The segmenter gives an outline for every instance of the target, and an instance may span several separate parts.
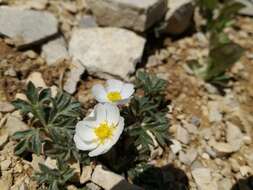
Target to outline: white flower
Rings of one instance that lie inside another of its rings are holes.
[[[118,140],[123,131],[124,127],[124,118],[120,116],[119,110],[117,106],[109,103],[103,104],[97,104],[94,109],[91,115],[85,118],[81,121],[77,123],[76,130],[74,137],[74,141],[76,146],[79,150],[90,151],[88,156],[92,157],[100,155],[108,152],[111,148]]]
[[[128,103],[131,97],[134,92],[134,85],[129,83],[124,83],[121,81],[113,79],[108,79],[110,80],[107,80],[105,88],[103,85],[99,84],[94,85],[92,89],[92,92],[94,96],[97,101],[103,103],[108,102],[113,103],[117,105],[120,104],[120,105]]]

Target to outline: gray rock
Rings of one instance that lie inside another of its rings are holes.
[[[24,46],[28,45],[44,40],[49,37],[57,33],[58,29],[58,24],[56,18],[50,13],[31,10],[24,10],[12,7],[2,6],[0,9],[0,26],[5,26],[0,28],[0,34],[1,34],[10,38],[14,41],[17,46]]]
[[[86,184],[86,186],[88,189],[89,190],[101,190],[102,188],[91,182],[90,182]]]
[[[222,114],[220,113],[219,102],[214,101],[210,101],[209,103],[208,101],[208,108],[209,114],[208,112],[209,121],[212,122],[221,122],[222,120]]]
[[[241,131],[238,127],[233,124],[229,122],[227,122],[227,132],[226,137],[227,141],[234,149],[234,151],[238,151],[243,143],[243,135]]]
[[[183,143],[186,144],[188,144],[190,140],[189,134],[187,130],[184,128],[180,126],[178,126],[177,129],[176,136],[177,140],[178,140]]]
[[[177,35],[182,33],[186,31],[186,29],[190,26],[193,15],[194,7],[192,1],[193,0],[170,0],[168,5],[169,9],[166,15],[165,21],[167,22],[166,33]]]
[[[190,149],[185,152],[185,154],[182,150],[179,154],[179,160],[186,165],[190,166],[192,163],[197,157],[197,151],[194,149]]]
[[[84,15],[81,19],[79,23],[79,27],[82,28],[87,28],[98,27],[96,20],[93,16],[89,15]]]
[[[145,43],[145,39],[128,30],[116,28],[89,28],[87,29],[78,29],[73,32],[69,45],[69,50],[70,54],[73,58],[73,62],[80,62],[87,70],[91,74],[93,74],[102,78],[109,78],[113,76],[119,77],[124,79],[128,79],[128,75],[134,72],[136,64],[141,60],[144,48]]]
[[[72,94],[76,91],[76,88],[82,74],[84,73],[85,69],[80,63],[76,62],[71,65],[70,72],[68,73],[66,83],[64,85],[64,90],[69,93]]]
[[[42,52],[41,56],[45,59],[47,64],[49,65],[53,65],[54,64],[62,61],[69,58],[69,57],[67,49],[67,45],[64,38],[62,37],[60,37],[50,41],[42,46]]]
[[[191,23],[194,11],[193,0],[169,0],[168,2],[167,11],[166,15],[162,22],[160,22],[158,26],[155,29],[156,35],[158,36],[165,33],[166,34],[178,35],[181,34],[186,31],[189,27]],[[187,72],[192,73],[186,66],[186,68]]]
[[[253,16],[253,1],[251,0],[234,0],[241,3],[245,5],[245,9],[244,7],[243,9],[239,11],[240,14],[249,16]]]
[[[167,9],[167,0],[137,0],[139,1],[133,0],[87,0],[87,3],[96,17],[97,21],[100,25],[107,26],[111,26],[128,28],[137,31],[142,32],[149,28],[162,18],[165,14]]]

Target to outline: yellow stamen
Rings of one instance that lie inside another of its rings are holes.
[[[119,93],[121,92],[115,91],[111,92],[110,91],[107,95],[108,100],[112,101],[110,102],[115,102],[121,100],[122,98],[121,94]]]
[[[110,139],[111,138],[113,133],[114,127],[112,124],[111,126],[106,122],[102,122],[104,123],[100,123],[98,127],[94,129],[95,131],[95,133],[99,140],[102,145],[106,139]]]

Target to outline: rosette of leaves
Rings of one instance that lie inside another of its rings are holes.
[[[197,0],[197,3],[203,16],[207,20],[206,29],[210,33],[209,44],[209,54],[206,60],[206,64],[202,65],[197,61],[191,62],[190,66],[196,75],[202,77],[205,81],[221,86],[225,86],[230,77],[226,75],[226,71],[232,67],[240,58],[244,52],[243,48],[239,45],[233,42],[229,39],[227,35],[224,31],[225,28],[232,25],[235,15],[245,6],[241,3],[229,0],[225,1],[223,5],[217,0]],[[217,10],[218,15],[213,14]]]
[[[15,100],[13,104],[16,108],[20,110],[23,115],[28,119],[29,124],[31,127],[29,130],[17,132],[14,134],[13,138],[19,141],[15,148],[15,153],[19,155],[26,151],[34,152],[38,155],[44,153],[54,158],[60,158],[64,160],[68,160],[74,158],[82,162],[86,160],[86,156],[82,155],[77,150],[73,141],[74,127],[78,120],[82,115],[80,103],[76,101],[69,95],[61,91],[59,91],[55,97],[52,97],[51,89],[45,89],[35,88],[32,82],[29,82],[26,91],[27,101],[19,99]]]
[[[139,149],[139,159],[147,159],[150,151],[150,146],[154,146],[154,142],[150,134],[152,134],[161,147],[164,147],[167,142],[168,142],[169,136],[168,130],[169,124],[168,120],[166,116],[168,103],[165,98],[166,81],[165,81],[154,76],[148,74],[144,72],[138,72],[136,78],[136,82],[137,94],[138,90],[142,95],[135,95],[132,99],[128,107],[123,109],[122,113],[125,119],[126,126],[125,129],[127,133],[134,139],[135,148]]]

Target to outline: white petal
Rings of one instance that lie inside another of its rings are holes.
[[[99,145],[97,148],[90,152],[89,153],[88,155],[91,157],[100,156],[98,155],[104,154],[110,150],[113,145],[109,139],[108,141],[107,141],[103,144]]]
[[[98,123],[94,115],[93,117],[87,116],[89,117],[87,117],[82,120],[82,124],[87,126],[91,128],[93,128],[97,127]]]
[[[129,98],[134,92],[134,85],[129,83],[125,84],[124,84],[122,88],[121,93],[123,99]]]
[[[122,117],[120,117],[118,124],[114,132],[112,139],[112,145],[114,145],[118,140],[124,129],[124,118]]]
[[[104,87],[100,84],[97,84],[93,86],[92,89],[92,93],[95,98],[98,102],[106,102],[108,101],[106,97],[107,97],[107,94]]]
[[[129,98],[125,99],[123,99],[117,102],[116,101],[116,105],[123,105],[129,103],[131,99]]]
[[[76,133],[74,136],[74,141],[76,145],[77,149],[87,151],[85,150],[90,150],[95,149],[98,145],[99,144],[93,143],[89,143],[82,141],[82,140]]]
[[[90,152],[89,153],[88,155],[91,157],[97,156],[103,154],[107,153],[112,147],[114,145],[115,145],[123,131],[124,127],[124,118],[122,117],[120,117],[119,122],[114,132],[112,139],[108,140],[103,144],[99,145],[97,148]]]
[[[119,118],[120,118],[120,114],[119,110],[117,106],[113,104],[106,103],[105,105],[104,103],[104,105],[106,109],[106,114],[107,118],[106,118],[107,120],[106,121],[110,124],[118,124]]]
[[[96,140],[97,138],[95,134],[93,129],[88,126],[84,125],[84,123],[85,122],[82,121],[78,122],[78,123],[76,127],[76,134],[81,137],[82,140],[85,141],[89,142],[92,141]]]
[[[106,120],[106,106],[105,108],[104,104],[97,104],[94,109],[95,111],[95,116],[98,123],[105,122]]]
[[[113,79],[109,79],[108,81],[107,79],[106,86],[106,91],[108,92],[112,92],[116,91],[120,92],[122,88],[123,84],[123,82],[119,80]]]

